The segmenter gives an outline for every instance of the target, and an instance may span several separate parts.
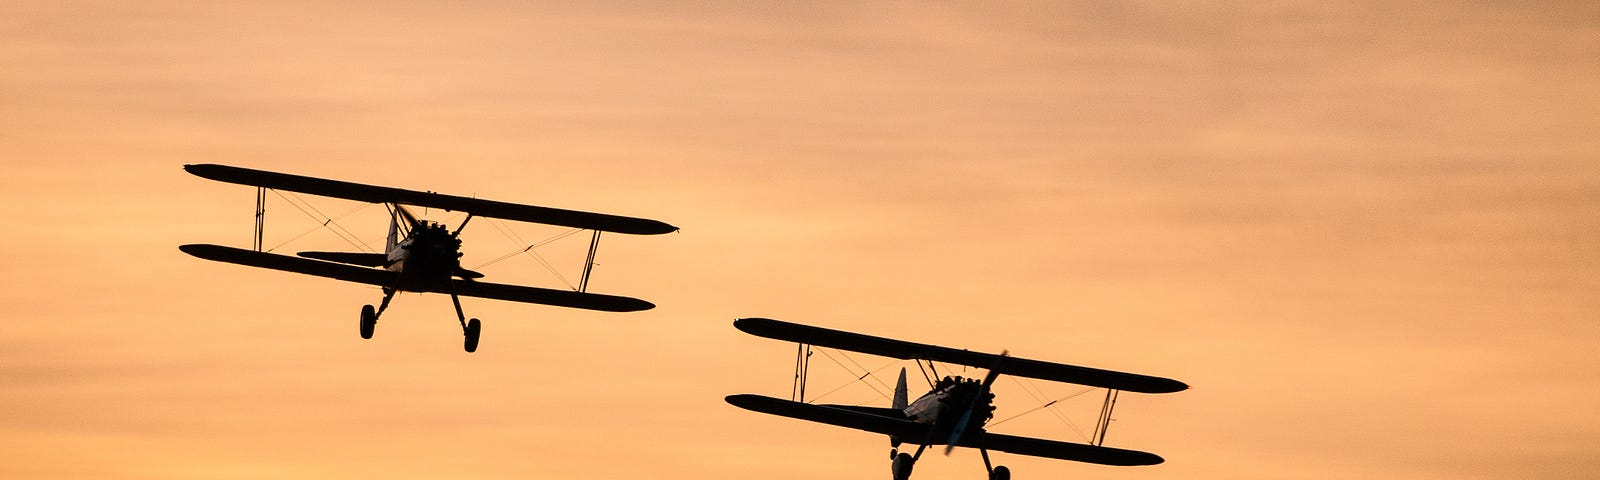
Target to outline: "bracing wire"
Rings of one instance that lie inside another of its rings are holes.
[[[860,382],[869,386],[876,393],[880,396],[887,399],[893,399],[890,395],[886,394],[876,386],[864,380],[869,377],[877,380],[875,376],[871,376],[873,372],[857,365],[858,368],[866,373],[846,384],[847,386],[851,383]],[[827,358],[855,377],[856,372],[823,349],[819,348],[814,350],[821,353]],[[811,400],[813,402],[822,397],[828,395],[827,393]],[[843,350],[839,353],[843,356]],[[851,363],[856,363],[852,359]],[[838,390],[839,388],[834,389],[834,391]],[[832,393],[833,391],[827,392]]]
[[[319,225],[303,232],[265,251],[272,252],[313,232],[320,228],[326,228],[340,238],[358,248],[368,252],[372,252],[371,248],[360,242],[359,238],[336,222],[371,205],[367,203],[361,204],[335,217],[329,217],[304,200],[297,196],[291,198],[274,189],[269,189],[289,204],[319,223]]]
[[[514,241],[515,244],[521,245],[527,243],[522,237],[499,220],[491,218],[491,224],[500,232],[508,238]]]
[[[554,242],[582,231],[582,229],[572,229],[537,242],[528,244],[524,247],[500,256],[476,266],[472,268],[476,270],[510,258],[523,253],[532,253],[538,258],[536,253],[531,250]],[[519,245],[521,243],[519,238]],[[559,274],[558,272],[552,272]]]
[[[1045,402],[1035,407],[1004,419],[990,423],[990,425],[996,425],[1055,405],[1060,402],[1071,399],[1096,390],[1098,387],[1086,387],[1086,388],[1068,395]]]
[[[814,403],[829,395],[845,388],[857,382],[865,383],[864,379],[873,374],[883,370],[885,368],[895,365],[898,361],[890,361],[890,362],[873,370],[863,374],[850,381],[809,400],[807,403]]]
[[[537,242],[527,244],[523,247],[505,254],[473,267],[474,271],[521,254],[526,254],[538,261],[543,267],[569,288],[576,290],[577,288],[572,282],[539,253],[535,249],[583,231],[583,229],[574,228],[552,236]],[[498,220],[490,218],[491,224],[503,235],[520,245],[526,243],[515,231],[504,226]]]
[[[843,350],[838,350],[841,356],[863,371],[867,371],[869,375],[872,373],[853,359]],[[875,376],[870,377],[886,389],[892,391],[895,389],[889,386]]]
[[[1047,397],[1043,390],[1038,387],[1036,383],[1029,379],[1024,377],[1011,377],[1014,383],[1022,386],[1024,391],[1034,397],[1037,402],[1044,403],[1048,402]],[[1070,426],[1074,425],[1069,418],[1059,411],[1052,409],[1048,411],[1058,419]]]
[[[312,204],[292,192],[289,193],[299,202],[324,219],[324,226],[328,226],[331,231],[344,238],[355,246],[364,250],[370,251],[372,250],[359,242],[359,237],[345,228],[340,224],[334,223],[334,219],[323,213]],[[278,190],[272,190],[277,194]],[[281,192],[278,196],[283,197]],[[284,197],[286,201],[289,197]]]
[[[1062,397],[1049,401],[1030,409],[1000,420],[992,422],[987,425],[991,426],[998,425],[1006,422],[1035,412],[1041,410],[1046,410],[1054,413],[1056,418],[1060,420],[1080,436],[1086,439],[1086,441],[1092,441],[1092,436],[1086,433],[1079,427],[1057,411],[1051,407],[1061,402],[1080,396],[1098,389],[1097,387],[1086,387],[1086,388]]]

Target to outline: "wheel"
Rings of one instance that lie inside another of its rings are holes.
[[[1008,468],[1004,466],[996,466],[990,474],[989,477],[990,480],[1010,480],[1010,473]]]
[[[360,323],[360,334],[363,339],[371,339],[374,333],[377,316],[374,307],[370,304],[364,306],[361,312]]]
[[[914,461],[912,456],[903,452],[896,455],[891,465],[893,480],[908,480],[911,474]]]
[[[478,346],[481,329],[481,324],[478,319],[474,318],[469,320],[464,333],[465,337],[464,349],[468,352],[475,352]]]

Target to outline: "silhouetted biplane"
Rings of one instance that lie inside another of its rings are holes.
[[[1009,480],[1009,468],[990,464],[989,450],[1041,457],[1116,466],[1154,465],[1164,460],[1151,453],[1102,446],[1118,392],[1169,393],[1188,389],[1187,384],[1171,379],[1048,362],[934,346],[760,318],[747,318],[734,321],[735,328],[757,336],[894,358],[927,362],[930,369],[934,361],[989,369],[983,380],[948,377],[932,381],[932,390],[909,402],[905,371],[902,367],[890,408],[804,403],[805,360],[809,355],[797,354],[797,391],[801,392],[801,402],[748,394],[727,396],[727,403],[758,412],[867,431],[890,436],[893,479],[908,480],[914,464],[929,445],[946,445],[946,455],[956,446],[978,448],[991,480]],[[1089,445],[992,433],[983,428],[993,416],[991,385],[1002,374],[1063,382],[1109,389],[1095,433]],[[897,451],[902,442],[919,445],[912,454]]]
[[[258,187],[255,250],[205,244],[180,245],[180,250],[203,259],[312,275],[381,287],[384,297],[377,308],[365,304],[360,313],[360,335],[370,340],[378,319],[398,291],[448,293],[452,300],[465,338],[464,347],[469,353],[476,350],[481,329],[479,319],[466,319],[458,296],[468,296],[612,312],[640,311],[655,307],[652,303],[634,298],[585,292],[597,249],[600,232],[652,235],[677,231],[675,226],[654,220],[509,203],[325,179],[213,164],[184,165],[187,172],[207,179]],[[595,230],[577,291],[481,282],[482,274],[460,267],[460,232],[473,217],[486,217]],[[390,224],[384,253],[344,252],[300,252],[297,257],[261,251],[262,214],[266,188],[388,205],[390,212]],[[469,215],[452,230],[440,223],[420,220],[406,209],[405,205],[464,212]]]

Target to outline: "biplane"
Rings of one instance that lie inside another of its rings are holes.
[[[466,319],[459,296],[467,296],[611,312],[627,312],[653,309],[653,303],[634,298],[586,292],[601,232],[648,235],[675,232],[677,227],[655,220],[525,205],[212,164],[184,165],[187,172],[211,180],[257,187],[255,243],[254,250],[207,244],[180,245],[179,249],[202,259],[311,275],[380,287],[384,296],[376,308],[369,303],[361,309],[359,326],[361,338],[371,339],[377,321],[398,291],[449,293],[461,326],[467,353],[476,351],[482,326],[478,318]],[[461,267],[460,233],[474,216],[569,227],[594,231],[578,289],[566,290],[482,282],[483,274]],[[268,188],[386,205],[391,215],[385,249],[383,253],[307,251],[291,256],[262,251],[265,193]],[[454,230],[441,223],[418,219],[406,206],[425,207],[468,214]]]
[[[797,352],[796,389],[799,401],[749,394],[726,396],[727,403],[752,411],[861,430],[890,436],[893,480],[908,480],[915,462],[929,445],[944,445],[946,456],[957,446],[978,449],[991,480],[1009,480],[1009,468],[992,464],[987,452],[991,450],[1040,457],[1117,466],[1155,465],[1165,460],[1151,453],[1102,446],[1118,392],[1169,393],[1185,390],[1189,387],[1178,380],[1012,357],[1005,353],[991,354],[909,342],[761,318],[745,318],[734,321],[735,328],[752,335],[797,343],[806,350]],[[1083,444],[986,432],[984,426],[994,415],[992,384],[1002,374],[1105,388],[1108,392],[1091,443]],[[917,362],[924,375],[934,372],[928,379],[933,389],[912,401],[908,401],[906,369],[902,368],[889,408],[804,402],[804,385],[810,346],[827,347]],[[939,379],[933,361],[989,369],[982,380],[948,376]],[[899,451],[901,443],[919,445],[913,454]]]

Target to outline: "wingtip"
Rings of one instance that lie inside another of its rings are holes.
[[[764,326],[777,324],[782,322],[772,319],[757,317],[739,318],[734,320],[733,324],[738,330],[755,335],[756,333],[754,330]]]
[[[209,169],[213,169],[222,166],[217,164],[204,163],[200,164],[184,164],[183,166],[184,170],[190,173],[199,175],[198,171],[203,171]]]

